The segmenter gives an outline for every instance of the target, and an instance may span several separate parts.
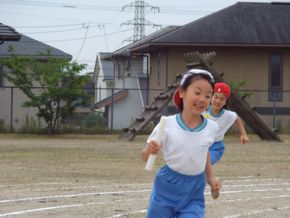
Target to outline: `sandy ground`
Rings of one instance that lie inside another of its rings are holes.
[[[153,179],[157,169],[163,164],[162,157],[159,157],[154,169],[151,173],[144,170],[145,165],[140,158],[140,152],[146,141],[146,136],[138,136],[132,142],[122,141],[113,135],[103,136],[69,135],[55,136],[9,135],[1,134],[0,146],[0,217],[33,217],[42,218],[51,217],[72,218],[93,217],[104,218],[123,217],[138,218],[145,217]],[[261,217],[277,218],[284,217],[290,217],[290,136],[282,136],[283,142],[260,141],[256,136],[250,135],[250,144],[244,145],[240,144],[237,136],[227,136],[225,141],[226,147],[226,152],[222,160],[214,168],[216,175],[222,180],[223,186],[220,198],[216,200],[212,200],[207,186],[206,193],[206,217],[210,218]]]

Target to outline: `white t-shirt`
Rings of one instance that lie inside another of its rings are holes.
[[[208,150],[215,140],[216,142],[216,137],[218,130],[218,125],[214,122],[210,120],[204,119],[201,125],[195,128],[190,131],[181,126],[186,124],[181,120],[179,114],[176,115],[168,116],[166,122],[163,133],[161,139],[162,151],[164,159],[167,165],[172,169],[182,174],[189,175],[197,175],[204,172],[207,158]],[[154,129],[148,138],[147,143],[148,143],[156,137],[157,132],[159,125],[159,123]]]
[[[218,124],[219,128],[217,139],[217,141],[220,141],[224,139],[224,136],[227,131],[233,124],[236,120],[237,119],[237,115],[236,112],[230,111],[231,110],[222,109],[218,115],[214,115],[210,107],[209,108],[209,109],[204,112],[203,111],[203,116],[207,118],[208,119],[212,120]]]

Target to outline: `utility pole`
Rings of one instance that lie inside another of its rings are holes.
[[[145,35],[145,26],[161,27],[161,25],[157,25],[145,19],[145,9],[151,9],[149,10],[154,12],[152,13],[158,13],[160,12],[160,8],[159,7],[155,7],[147,3],[143,0],[135,0],[135,1],[127,5],[123,6],[122,11],[123,11],[127,8],[135,8],[135,15],[134,19],[130,20],[125,23],[120,24],[123,25],[133,25],[134,27],[133,40],[132,39],[128,41],[136,41],[143,38]]]

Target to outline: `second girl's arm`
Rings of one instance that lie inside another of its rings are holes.
[[[249,140],[249,139],[246,132],[245,128],[242,121],[240,117],[237,117],[236,124],[236,125],[240,132],[240,139],[241,143],[246,144]]]

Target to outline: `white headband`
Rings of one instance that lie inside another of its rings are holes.
[[[192,69],[190,70],[184,74],[181,80],[180,85],[182,86],[188,77],[195,74],[202,74],[206,75],[210,77],[210,82],[213,83],[214,83],[214,79],[211,73],[205,70],[201,69]]]

